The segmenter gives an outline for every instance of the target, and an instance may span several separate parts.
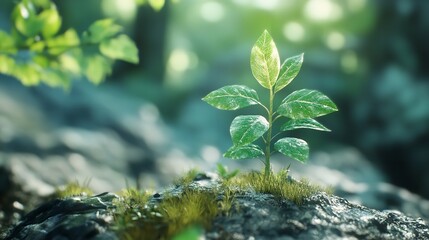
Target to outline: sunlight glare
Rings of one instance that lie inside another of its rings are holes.
[[[305,15],[311,20],[316,21],[332,21],[339,20],[343,15],[343,10],[338,4],[333,2],[330,0],[311,0],[307,2],[307,3],[304,10]]]
[[[196,55],[192,52],[186,51],[188,50],[177,48],[179,49],[175,49],[172,51],[168,60],[168,68],[175,72],[183,72],[191,68],[195,68],[198,63],[198,59]]]
[[[251,6],[262,9],[267,10],[275,10],[279,5],[280,1],[278,0],[234,0],[234,3],[237,4],[247,6]]]
[[[355,52],[353,51],[349,51],[347,52],[341,56],[341,65],[343,69],[344,72],[349,73],[353,73],[357,71],[359,64],[358,58]]]
[[[348,0],[347,3],[348,8],[352,11],[356,12],[362,10],[365,6],[367,2],[366,0]]]
[[[301,23],[295,22],[290,22],[286,24],[285,24],[283,28],[283,35],[289,40],[293,42],[298,42],[303,40],[305,35],[305,30]]]
[[[224,16],[224,9],[223,5],[217,2],[213,1],[209,1],[204,3],[203,3],[200,10],[201,17],[205,20],[209,22],[217,22],[221,20]]]
[[[203,159],[207,162],[212,163],[216,163],[214,162],[218,161],[221,156],[221,154],[219,150],[216,147],[207,145],[205,146],[203,146],[201,150],[201,155]]]
[[[135,0],[103,0],[101,4],[101,5],[103,12],[110,16],[121,19],[122,20],[127,22],[131,22],[135,17],[137,13],[137,6]]]
[[[330,33],[329,33],[327,37],[326,38],[326,43],[329,48],[333,50],[338,50],[342,49],[345,45],[346,41],[344,36],[342,33],[335,31]]]

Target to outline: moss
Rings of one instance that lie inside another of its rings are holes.
[[[267,177],[263,174],[259,172],[253,172],[241,174],[236,177],[226,184],[233,186],[237,186],[241,191],[245,191],[250,188],[257,192],[262,193],[266,193],[271,194],[278,198],[283,199],[287,199],[292,201],[296,204],[301,205],[304,199],[316,193],[321,192],[330,192],[330,189],[311,184],[308,180],[302,178],[299,182],[288,178],[288,170],[281,170],[277,174],[273,173]]]
[[[93,190],[88,187],[89,183],[90,182],[86,182],[83,184],[81,184],[77,181],[69,183],[67,185],[60,187],[56,188],[56,189],[53,195],[53,198],[64,198],[76,196],[88,196],[93,195]]]
[[[297,204],[302,204],[304,198],[321,191],[327,191],[329,190],[312,184],[305,180],[296,181],[289,178],[286,170],[271,174],[268,178],[259,172],[244,173],[228,179],[220,179],[220,183],[219,187],[199,189],[192,187],[191,183],[198,175],[197,170],[191,170],[184,176],[175,181],[176,186],[180,185],[182,190],[177,194],[170,193],[154,197],[153,193],[145,191],[140,191],[136,189],[127,189],[120,193],[121,198],[114,203],[116,207],[114,210],[114,225],[113,229],[117,232],[121,239],[131,240],[132,239],[141,239],[142,235],[146,239],[170,239],[178,233],[190,226],[197,224],[206,229],[210,228],[212,222],[215,217],[221,215],[228,215],[230,211],[234,206],[234,200],[236,195],[252,189],[257,192],[272,194],[279,199],[288,199]]]
[[[186,188],[180,196],[170,196],[163,200],[159,207],[159,211],[164,218],[168,226],[165,236],[170,237],[179,232],[185,227],[194,224],[198,223],[207,229],[210,225],[212,220],[219,214],[220,210],[217,203],[217,191],[203,191]]]
[[[114,225],[111,229],[115,230],[120,238],[129,240],[136,239],[140,239],[142,235],[147,239],[159,239],[159,233],[163,228],[162,218],[152,209],[148,205],[149,201],[152,196],[152,193],[148,191],[140,191],[134,188],[129,188],[119,193],[120,198],[113,203],[115,207],[113,211],[114,221]]]
[[[190,184],[198,174],[197,170],[192,170],[183,177],[175,181],[176,185],[181,184],[182,190],[179,195],[167,194],[154,198],[152,193],[139,191],[135,189],[129,189],[122,192],[118,201],[115,201],[114,218],[114,228],[121,239],[140,239],[143,235],[145,239],[169,239],[189,226],[196,224],[209,228],[213,219],[218,215],[228,213],[233,203],[233,192],[229,190],[222,191],[217,188],[212,188],[203,190],[190,187]]]
[[[189,186],[189,184],[191,184],[200,173],[196,168],[189,170],[185,175],[173,181],[173,184],[176,186]]]

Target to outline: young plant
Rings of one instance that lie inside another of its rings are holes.
[[[229,172],[227,167],[219,163],[217,165],[217,172],[223,181],[228,181],[236,176],[239,172],[239,170],[237,169],[231,172]]]
[[[258,92],[244,85],[232,85],[223,87],[208,94],[202,100],[215,107],[222,110],[235,110],[257,104],[265,110],[265,116],[259,115],[244,115],[238,116],[231,122],[230,131],[233,145],[223,156],[232,159],[241,159],[265,157],[264,164],[264,176],[269,178],[271,171],[270,157],[272,153],[272,149],[303,163],[307,161],[309,153],[308,143],[301,139],[289,137],[279,139],[272,144],[278,134],[273,131],[273,125],[277,120],[285,118],[288,120],[280,127],[280,132],[303,128],[324,131],[331,131],[313,118],[328,114],[338,110],[335,104],[326,96],[319,91],[303,89],[293,92],[281,101],[280,106],[274,106],[276,94],[292,82],[300,70],[303,60],[303,54],[287,58],[281,66],[280,59],[275,43],[266,29],[255,43],[251,51],[250,63],[252,74],[259,84],[269,92],[269,104],[263,104],[259,99]],[[262,147],[253,143],[260,138],[264,139]]]

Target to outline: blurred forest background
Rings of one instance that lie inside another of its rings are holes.
[[[250,50],[254,42],[264,29],[268,29],[275,40],[282,59],[304,52],[304,63],[299,75],[284,94],[300,88],[317,89],[329,96],[338,106],[341,111],[320,119],[322,123],[331,129],[333,133],[324,133],[301,131],[295,132],[309,142],[312,151],[349,146],[357,148],[368,159],[384,171],[392,183],[429,197],[429,179],[426,174],[429,164],[429,47],[427,42],[429,38],[429,1],[387,0],[217,0],[167,0],[163,8],[157,11],[147,5],[140,5],[134,0],[84,0],[62,1],[56,3],[63,20],[63,29],[74,27],[80,32],[87,28],[93,21],[107,17],[115,19],[135,41],[140,51],[140,65],[117,63],[112,74],[103,85],[111,85],[131,95],[153,103],[158,109],[163,120],[183,132],[183,142],[187,143],[190,152],[203,146],[216,146],[221,153],[230,146],[228,127],[236,113],[215,110],[200,100],[207,93],[222,86],[232,84],[244,84],[260,90],[251,73],[249,63]],[[10,23],[9,17],[15,1],[0,1],[0,29],[9,29]],[[208,149],[208,154],[215,152]]]

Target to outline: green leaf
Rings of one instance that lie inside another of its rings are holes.
[[[60,29],[62,21],[60,16],[58,13],[54,4],[52,4],[50,9],[45,10],[39,14],[39,18],[42,22],[43,26],[42,31],[43,37],[47,38],[51,37],[58,33]]]
[[[42,54],[36,54],[32,56],[30,61],[33,63],[34,63],[39,66],[43,69],[48,67],[50,63],[55,63],[56,65],[56,62],[52,61],[50,61],[49,57]]]
[[[70,73],[76,75],[80,75],[82,69],[79,63],[79,61],[80,55],[78,50],[77,52],[79,53],[75,53],[71,51],[68,52],[63,54],[62,53],[59,57],[59,63],[61,68]]]
[[[1,55],[0,53],[0,72],[6,74],[11,74],[11,73],[13,70],[14,69],[15,63],[14,59],[9,57],[5,55]]]
[[[251,51],[250,64],[252,73],[256,80],[265,88],[270,89],[274,86],[278,77],[280,69],[280,60],[278,52],[274,41],[266,29],[261,36],[257,40]]]
[[[15,29],[17,29],[23,35],[28,37],[32,37],[38,34],[42,30],[43,26],[43,21],[38,18],[34,5],[29,1],[23,1],[17,4],[12,13],[12,20],[14,24]]]
[[[327,96],[316,90],[312,90],[302,89],[292,93],[283,100],[277,111],[280,115],[294,119],[302,119],[313,118],[331,113],[338,110],[336,106]]]
[[[100,48],[100,52],[104,55],[112,59],[117,59],[122,60],[136,64],[139,62],[138,54],[138,50],[136,46],[132,40],[128,36],[124,35],[120,35],[114,38],[105,40],[101,43]]]
[[[309,148],[307,142],[301,139],[295,138],[283,138],[279,140],[274,144],[274,148],[281,153],[291,158],[299,161],[303,163],[307,161],[309,154]]]
[[[234,146],[230,148],[226,153],[225,151],[224,157],[232,159],[247,159],[256,158],[264,156],[264,152],[262,150],[259,146],[252,144],[248,144],[250,145],[240,146]]]
[[[15,42],[12,36],[5,32],[0,30],[0,53],[8,53],[13,54],[17,52],[16,45],[15,47]]]
[[[217,171],[220,176],[222,176],[222,177],[227,175],[228,173],[227,169],[226,168],[226,167],[219,163],[217,165]]]
[[[84,40],[85,42],[94,43],[99,43],[106,39],[110,38],[118,34],[122,29],[123,28],[119,25],[115,24],[113,19],[102,19],[104,20],[99,20],[95,22],[89,27],[88,31],[84,33]]]
[[[11,75],[15,76],[18,80],[20,80],[23,85],[28,86],[33,86],[39,84],[40,80],[40,75],[39,70],[42,70],[37,65],[29,63],[25,63],[27,64],[17,64],[13,69],[11,73]]]
[[[163,8],[165,4],[165,0],[149,0],[149,4],[155,11],[159,11]]]
[[[317,121],[313,119],[291,119],[282,126],[281,129],[282,131],[286,131],[303,128],[316,130],[323,131],[331,131],[331,130],[327,128]]]
[[[37,41],[39,42],[35,42],[30,45],[29,48],[31,51],[40,53],[41,52],[44,50],[45,46],[45,42],[41,41]]]
[[[226,86],[212,92],[205,96],[202,100],[215,107],[222,110],[234,110],[257,104],[259,103],[259,98],[256,91],[246,86],[240,85],[232,85],[230,86]]]
[[[285,87],[296,77],[300,70],[303,62],[303,58],[304,54],[299,54],[301,55],[294,56],[287,59],[285,61],[281,66],[279,76],[275,86],[275,92],[279,91]]]
[[[59,86],[65,88],[63,89],[67,89],[70,87],[71,81],[70,77],[64,72],[59,69],[47,68],[49,69],[44,69],[44,70],[41,77],[42,81],[49,86],[53,87],[57,87]]]
[[[267,131],[269,127],[269,123],[263,116],[257,115],[246,115],[244,116],[237,116],[232,122],[230,128],[230,132],[233,143],[236,146],[243,146],[253,142],[259,138]]]
[[[92,83],[97,84],[101,83],[104,79],[105,77],[111,73],[111,61],[100,55],[95,55],[88,57],[85,59],[86,65],[85,74],[86,76]]]
[[[68,50],[71,48],[76,47],[80,45],[80,40],[75,30],[74,29],[70,29],[61,35],[59,35],[54,38],[48,39],[46,42],[49,49],[49,53],[52,54],[57,55],[63,53],[63,52]]]

